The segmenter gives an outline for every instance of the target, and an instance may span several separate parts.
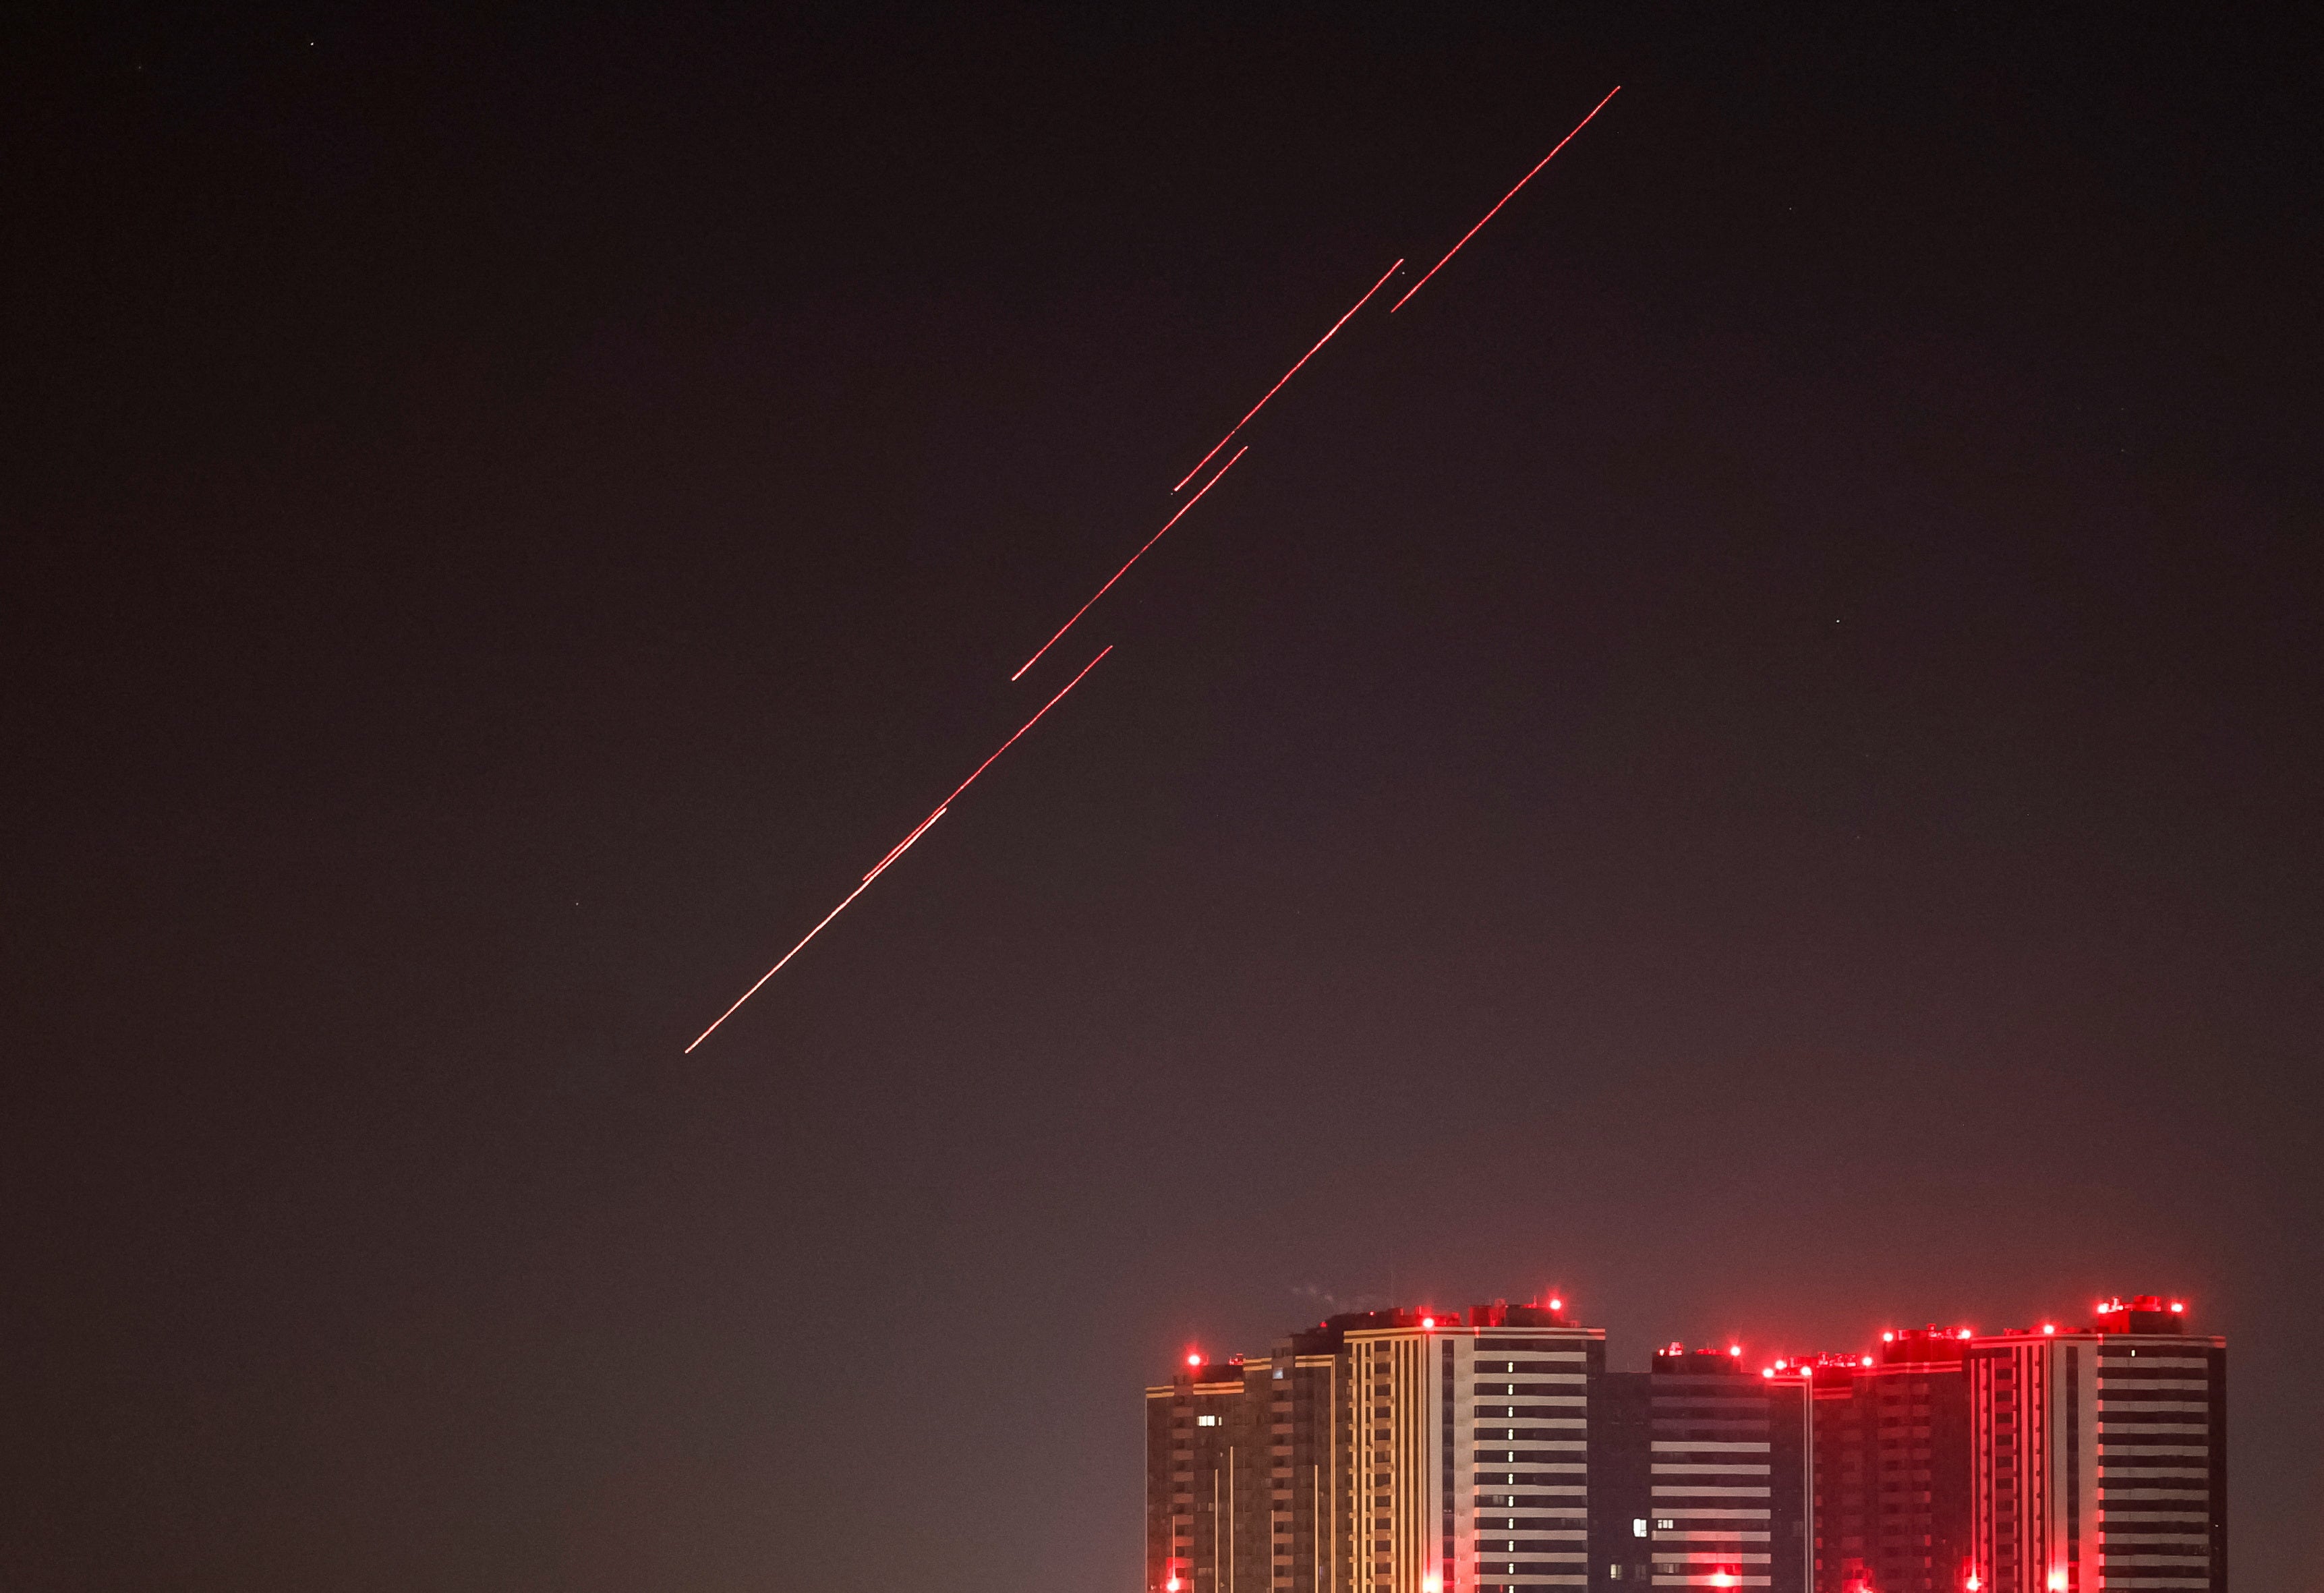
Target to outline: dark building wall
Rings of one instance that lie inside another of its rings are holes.
[[[1651,1375],[1645,1373],[1600,1373],[1591,1379],[1589,1411],[1590,1577],[1592,1583],[1650,1586],[1651,1541],[1646,1534],[1651,1506]]]
[[[1813,1525],[1816,1535],[1816,1593],[1860,1593],[1873,1586],[1871,1566],[1876,1556],[1877,1526],[1877,1403],[1856,1381],[1850,1368],[1835,1366],[1816,1367],[1814,1389]]]
[[[1309,1334],[1286,1340],[1269,1358],[1185,1369],[1167,1387],[1148,1390],[1148,1593],[1165,1593],[1175,1571],[1184,1593],[1341,1593],[1346,1585],[1344,1552],[1338,1548],[1345,1520],[1343,1476],[1351,1435],[1337,1337]]]
[[[1164,1593],[1174,1572],[1181,1578],[1181,1593],[1217,1593],[1225,1587],[1237,1435],[1247,1423],[1245,1386],[1240,1367],[1208,1366],[1181,1370],[1169,1386],[1147,1391],[1148,1527],[1147,1593]]]
[[[1964,1342],[1958,1331],[1930,1329],[1898,1332],[1884,1342],[1874,1365],[1826,1364],[1815,1371],[1817,1593],[1960,1593],[1971,1567],[1970,1418]]]
[[[1273,1588],[1278,1593],[1336,1593],[1343,1554],[1335,1553],[1341,1413],[1345,1379],[1338,1354],[1300,1354],[1296,1340],[1288,1340],[1265,1362],[1245,1363],[1243,1396],[1230,1427],[1235,1482],[1232,1547],[1236,1593]]]
[[[1811,1495],[1809,1471],[1812,1441],[1805,1390],[1796,1382],[1772,1383],[1763,1379],[1761,1384],[1766,1404],[1769,1441],[1769,1584],[1772,1593],[1811,1593],[1812,1586],[1812,1549],[1809,1540]]]

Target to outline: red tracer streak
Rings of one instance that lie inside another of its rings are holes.
[[[685,1049],[689,1055],[816,936],[936,822],[973,782],[1074,687],[1112,649],[1110,645],[1093,658],[1014,734],[991,755],[892,851],[860,881],[857,887]]]
[[[1240,429],[1337,332],[1405,263],[1400,258],[1323,336],[1261,399],[1197,464],[1173,489],[1174,493],[1182,490]]]
[[[1416,293],[1502,207],[1585,126],[1620,89],[1618,84],[1534,168],[1530,170],[1425,274],[1391,307],[1391,315]]]
[[[1066,622],[1065,625],[1010,677],[1012,683],[1021,677],[1126,573],[1131,566],[1198,502],[1202,498],[1248,450],[1247,446],[1241,448],[1151,538]]]

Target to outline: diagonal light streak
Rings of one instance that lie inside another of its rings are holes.
[[[1201,470],[1266,404],[1341,328],[1406,262],[1400,258],[1383,275],[1263,397],[1196,465],[1172,490],[1180,492]]]
[[[1618,84],[1553,150],[1514,187],[1426,273],[1390,308],[1391,315],[1422,288],[1502,207],[1580,132],[1621,88]]]
[[[976,768],[974,771],[874,868],[863,876],[859,885],[684,1050],[689,1055],[698,1047],[824,929],[944,815],[953,802],[1112,650],[1111,644],[1102,650],[1006,741]]]
[[[1065,625],[1010,677],[1012,683],[1019,679],[1100,600],[1157,541],[1182,519],[1248,450],[1247,445],[1238,450],[1218,472],[1158,530],[1066,622]]]

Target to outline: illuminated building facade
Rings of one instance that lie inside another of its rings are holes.
[[[2092,1326],[1976,1336],[1964,1327],[1887,1332],[1875,1352],[1747,1367],[1740,1346],[1658,1351],[1648,1372],[1608,1373],[1603,1331],[1568,1323],[1559,1303],[1340,1315],[1278,1342],[1269,1356],[1213,1362],[1194,1352],[1168,1384],[1147,1389],[1148,1593],[1511,1593],[1594,1584],[1830,1593],[2226,1593],[2225,1340],[2189,1334],[2183,1307],[2144,1297],[2101,1305]]]
[[[1815,1593],[1960,1593],[1974,1565],[1970,1546],[1970,1425],[1965,1367],[1970,1330],[1929,1328],[1885,1332],[1877,1353],[1856,1357],[1828,1356],[1777,1370],[1776,1377],[1803,1377],[1813,1389],[1813,1521],[1816,1543]]]
[[[2226,1366],[2224,1339],[2190,1334],[2183,1304],[2150,1296],[2101,1303],[2089,1328],[2076,1331],[2054,1325],[1971,1340],[1966,1363],[1971,1422],[1972,1570],[1989,1593],[2126,1593],[2130,1590],[2227,1589]]]
[[[1603,1372],[1604,1330],[1570,1325],[1554,1300],[1545,1305],[1494,1304],[1459,1313],[1398,1312],[1395,1321],[1347,1332],[1348,1360],[1355,1415],[1350,1593],[1516,1593],[1522,1589],[1584,1586],[1589,1580],[1589,1408],[1591,1382]]]
[[[1158,1593],[1483,1593],[1583,1585],[1589,1580],[1589,1409],[1591,1381],[1603,1371],[1603,1331],[1567,1324],[1558,1306],[1498,1303],[1464,1312],[1397,1311],[1342,1315],[1279,1342],[1271,1357],[1215,1364],[1194,1353],[1169,1384],[1148,1388],[1148,1587]]]

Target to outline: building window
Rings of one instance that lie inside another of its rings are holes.
[[[1215,1427],[1221,1425],[1222,1418],[1214,1414],[1205,1414],[1197,1417],[1197,1425],[1204,1427]]]
[[[1633,1524],[1634,1536],[1642,1538],[1647,1535],[1647,1524],[1645,1518],[1635,1518]],[[1618,1576],[1618,1566],[1614,1570]]]

